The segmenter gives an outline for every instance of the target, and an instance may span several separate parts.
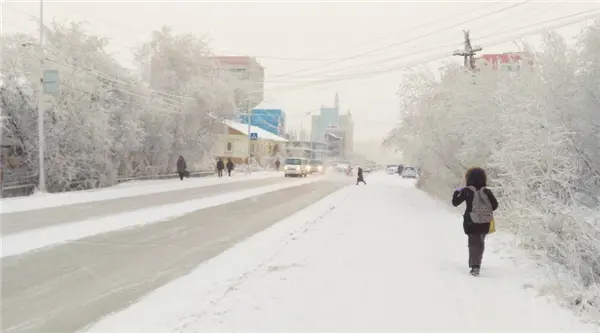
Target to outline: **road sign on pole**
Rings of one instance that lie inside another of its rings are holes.
[[[258,134],[253,132],[254,133],[250,133],[250,140],[257,140],[258,138]]]
[[[49,94],[51,94],[58,93],[59,89],[60,82],[59,75],[59,71],[57,70],[45,70],[43,73],[43,87],[44,93]]]

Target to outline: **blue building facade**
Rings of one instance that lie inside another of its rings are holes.
[[[256,126],[264,130],[279,136],[284,137],[285,135],[285,128],[286,120],[285,113],[280,109],[253,109],[251,117],[251,125]],[[239,117],[239,122],[246,124],[248,123],[248,116],[243,115]]]

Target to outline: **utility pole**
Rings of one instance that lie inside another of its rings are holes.
[[[248,143],[247,167],[247,171],[249,175],[251,172],[251,167],[250,169],[251,161],[251,126],[252,110],[250,107],[250,98],[248,98],[246,107],[248,124],[247,131],[248,131],[247,135]]]
[[[44,56],[44,42],[43,38],[44,34],[43,13],[43,0],[40,0],[40,11],[39,26],[40,30],[39,41],[40,63],[40,83],[38,99],[38,123],[39,167],[39,186],[38,190],[42,192],[46,192],[45,167],[44,163],[45,147],[44,122]]]
[[[460,56],[464,57],[464,67],[472,71],[476,71],[475,65],[475,61],[474,57],[476,53],[482,50],[482,46],[472,46],[470,38],[470,34],[469,30],[464,30],[464,50],[457,50],[453,52],[453,55]]]

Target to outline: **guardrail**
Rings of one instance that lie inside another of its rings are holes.
[[[31,195],[34,191],[37,185],[36,183],[25,183],[21,182],[12,182],[3,184],[0,193],[2,197],[14,197]],[[149,180],[172,179],[180,177],[177,173],[170,173],[166,174],[154,174],[129,177],[120,177],[116,179],[118,184],[130,181]],[[206,177],[217,173],[213,170],[200,170],[198,171],[191,171],[189,175],[190,178]],[[73,185],[81,184],[83,181],[70,183]],[[31,176],[27,178],[34,178]]]

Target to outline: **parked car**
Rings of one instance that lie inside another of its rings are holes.
[[[284,173],[285,177],[295,176],[304,177],[308,175],[310,168],[309,161],[304,158],[287,158],[284,162]]]
[[[371,173],[373,170],[371,166],[362,166],[363,172],[366,173]]]
[[[418,174],[417,169],[414,167],[410,166],[406,166],[403,170],[401,176],[403,178],[417,178]]]
[[[398,170],[398,165],[387,165],[385,169],[386,173],[389,174],[396,174]]]

